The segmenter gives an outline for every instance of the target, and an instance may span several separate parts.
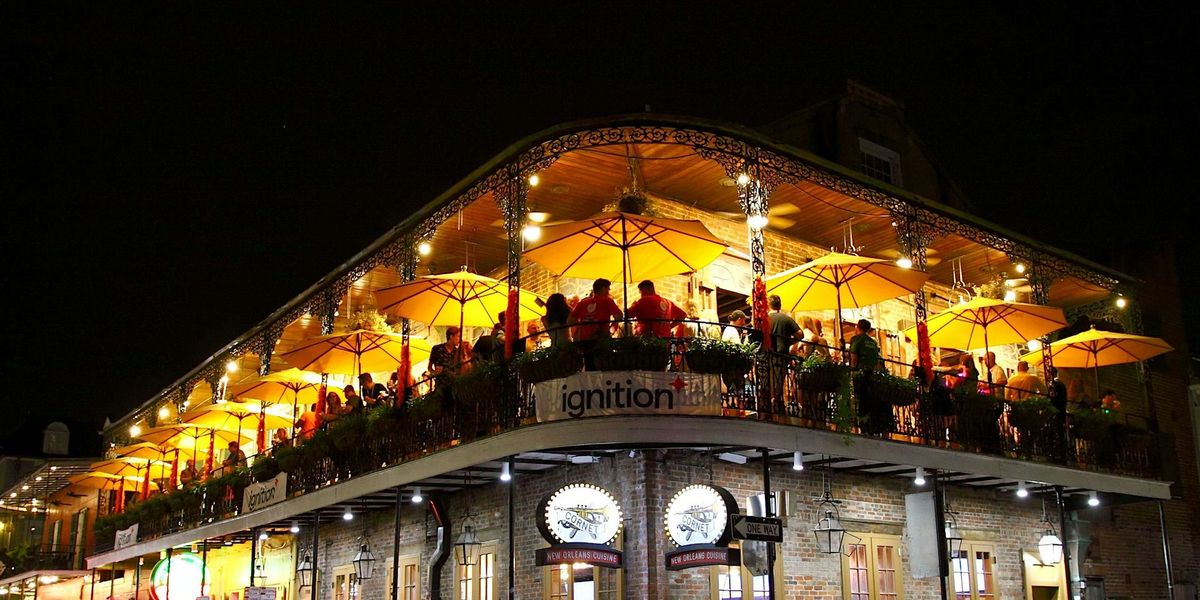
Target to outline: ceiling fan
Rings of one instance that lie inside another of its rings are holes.
[[[943,261],[938,255],[938,251],[933,248],[926,248],[926,260],[927,266],[932,267]],[[881,257],[893,260],[898,260],[903,254],[901,250],[897,249],[886,249],[878,252]]]

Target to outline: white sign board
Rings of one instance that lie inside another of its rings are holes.
[[[246,587],[244,590],[244,600],[276,600],[277,596],[276,589],[264,587]]]
[[[912,577],[916,579],[936,578],[941,577],[938,542],[938,529],[941,525],[937,521],[934,491],[907,494],[905,498],[906,512],[907,553],[905,557]]]
[[[282,472],[270,480],[249,485],[245,488],[243,496],[242,512],[247,513],[263,507],[281,502],[286,499],[286,492],[287,474]]]
[[[116,531],[115,535],[114,550],[118,550],[137,544],[139,524],[136,523],[125,529]]]
[[[662,415],[697,415],[720,416],[722,403],[720,375],[714,374],[678,373],[642,371],[610,371],[606,372],[584,372],[535,384],[536,414],[538,422],[565,420],[596,416],[657,414]]]

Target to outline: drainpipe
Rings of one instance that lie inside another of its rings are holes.
[[[431,557],[429,569],[430,595],[430,600],[442,600],[441,592],[442,584],[441,578],[442,570],[449,556],[451,525],[448,513],[444,513],[438,499],[429,498],[429,506],[438,525],[437,536],[437,546]]]
[[[402,487],[396,487],[394,497],[395,502],[394,515],[393,558],[393,575],[390,596],[391,600],[398,600],[398,593],[400,582],[399,559],[400,554],[401,526],[402,498]]]

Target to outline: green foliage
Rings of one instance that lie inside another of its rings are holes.
[[[350,315],[348,321],[351,330],[355,330],[360,329],[374,332],[385,333],[395,333],[394,329],[387,321],[385,317],[373,309],[368,308],[356,311]]]
[[[828,357],[813,353],[802,362],[799,371],[799,386],[806,391],[817,393],[833,393],[848,385],[847,369],[842,365],[835,363]]]
[[[281,470],[278,458],[270,456],[259,456],[254,461],[250,468],[251,474],[255,482],[262,482],[267,481],[275,477]]]
[[[759,350],[759,345],[755,343],[744,343],[730,342],[714,338],[698,337],[687,339],[688,351],[711,352],[737,358],[753,359]]]
[[[1012,403],[1010,407],[1009,421],[1019,429],[1032,430],[1040,429],[1050,422],[1059,412],[1047,396],[1033,395]]]
[[[513,358],[512,363],[525,383],[535,383],[568,376],[580,371],[583,366],[583,357],[574,347],[567,345],[558,345],[519,354]]]

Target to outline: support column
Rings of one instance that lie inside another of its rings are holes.
[[[318,600],[319,596],[320,578],[320,573],[318,557],[319,537],[319,526],[320,520],[319,510],[314,512],[312,531],[311,535],[312,555],[312,564],[313,570],[310,588],[310,600]]]
[[[135,569],[135,583],[134,598],[135,600],[138,598],[140,591],[140,577],[143,564],[143,558],[138,556],[137,563]]]
[[[934,236],[932,228],[919,221],[914,214],[909,214],[893,211],[893,221],[901,251],[905,254],[900,258],[909,260],[912,268],[924,272],[928,270],[927,249]],[[918,359],[924,374],[924,380],[927,384],[932,381],[933,373],[932,350],[926,323],[928,318],[928,304],[926,292],[923,287],[914,293],[914,313],[917,335]]]
[[[97,573],[97,571],[94,567],[91,571],[90,588],[90,594],[89,596],[90,600],[94,600],[95,596],[95,588]]]
[[[948,600],[949,596],[948,583],[950,558],[945,532],[946,525],[944,492],[938,471],[932,469],[928,477],[931,481],[935,504],[935,517],[937,521],[937,536],[939,568],[940,599]]]
[[[1055,278],[1048,268],[1036,263],[1025,262],[1019,264],[1026,264],[1026,276],[1031,287],[1031,299],[1034,304],[1049,305],[1049,290]],[[1048,334],[1039,338],[1043,349],[1043,359],[1042,364],[1044,381],[1049,385],[1053,378],[1051,374],[1052,358],[1049,354],[1049,345],[1052,341],[1050,335]]]
[[[283,326],[281,325],[271,324],[262,334],[263,338],[261,346],[262,350],[259,356],[260,363],[258,373],[261,377],[270,374],[271,364],[276,345],[282,334]]]
[[[258,532],[256,528],[251,528],[250,567],[250,578],[249,576],[250,587],[255,587],[255,568],[257,560]]]
[[[771,488],[770,473],[770,453],[768,448],[761,448],[760,452],[763,463],[763,486],[765,505],[765,516],[769,518],[775,517],[775,503]],[[774,573],[774,567],[776,559],[776,544],[772,542],[767,542],[767,600],[774,600],[776,597],[775,593],[776,585]]]
[[[331,288],[321,292],[322,298],[319,309],[321,322],[321,335],[329,335],[333,333],[337,309],[340,303],[340,294],[336,290]]]
[[[1065,541],[1067,536],[1067,522],[1065,504],[1062,486],[1056,485],[1054,488],[1055,496],[1059,509],[1060,527],[1062,531],[1063,541],[1063,563],[1065,571],[1065,578],[1067,585],[1067,590],[1068,600],[1076,600],[1075,587],[1071,571],[1071,559],[1068,545]]]
[[[1163,500],[1157,501],[1163,550],[1164,564],[1166,576],[1167,592],[1167,598],[1174,598],[1173,567],[1164,507]]]
[[[410,398],[412,391],[409,386],[412,368],[411,355],[409,347],[411,334],[411,324],[409,318],[403,317],[401,323],[402,353],[399,370],[397,385],[399,398],[395,401],[398,407]],[[398,269],[402,284],[415,281],[418,256],[416,245],[421,241],[409,232],[404,236],[403,251]]]
[[[390,594],[391,600],[398,600],[398,593],[400,582],[400,576],[399,563],[401,530],[402,496],[402,487],[397,486],[395,490],[394,498],[395,502],[394,515],[394,527],[392,561],[393,579]]]
[[[526,203],[529,186],[529,176],[515,167],[510,167],[512,170],[507,181],[497,187],[493,193],[502,214],[507,238],[507,267],[508,299],[505,328],[505,358],[511,358],[514,343],[520,335],[519,295],[520,283],[520,259],[523,248],[522,227],[526,217]]]
[[[516,469],[514,460],[511,457],[507,459],[509,467],[509,473],[514,476],[514,480],[509,482],[508,489],[508,586],[509,593],[508,596],[509,600],[515,600],[515,485],[516,487],[515,477]]]

